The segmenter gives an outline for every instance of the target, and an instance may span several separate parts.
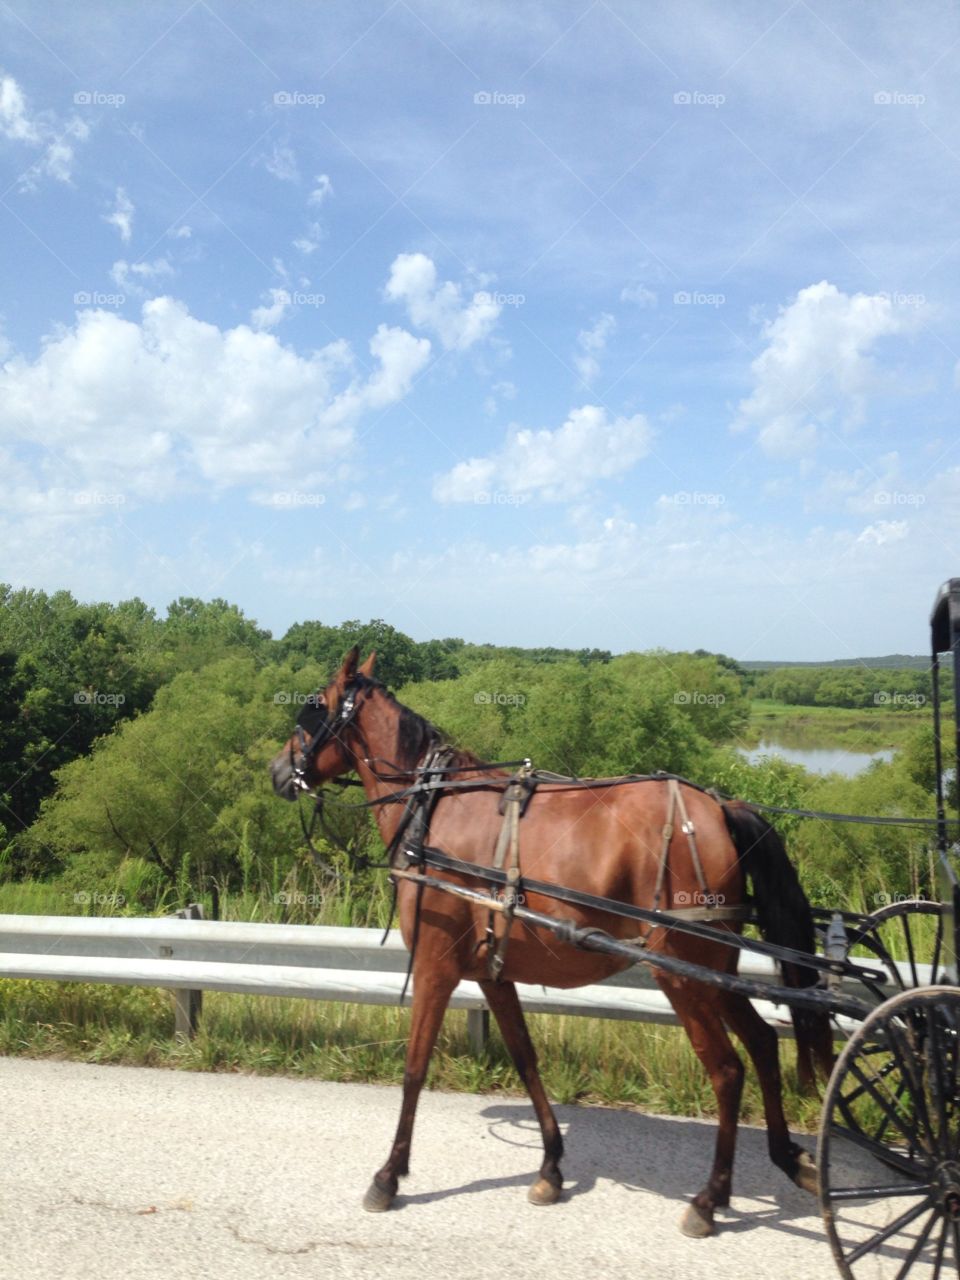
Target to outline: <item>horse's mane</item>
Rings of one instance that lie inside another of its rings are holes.
[[[397,740],[395,750],[395,763],[405,769],[413,769],[429,751],[445,745],[450,747],[453,754],[451,762],[458,766],[480,765],[481,761],[474,753],[451,744],[448,737],[443,731],[409,707],[399,701],[389,689],[375,678],[361,674],[357,678],[358,687],[365,690],[380,692],[398,711]]]

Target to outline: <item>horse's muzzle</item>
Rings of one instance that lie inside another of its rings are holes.
[[[272,782],[275,793],[282,798],[289,801],[294,801],[300,789],[297,778],[292,765],[289,752],[283,751],[272,760],[270,767]]]

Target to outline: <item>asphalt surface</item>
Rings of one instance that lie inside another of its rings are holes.
[[[539,1165],[539,1138],[531,1108],[520,1099],[425,1092],[420,1105],[410,1174],[392,1211],[374,1216],[361,1210],[361,1195],[388,1151],[401,1097],[397,1088],[0,1058],[0,1275],[5,1280],[201,1280],[301,1280],[308,1277],[352,1277],[391,1280],[486,1276],[572,1280],[675,1278],[819,1280],[837,1276],[814,1199],[789,1183],[767,1160],[763,1131],[741,1128],[733,1201],[713,1239],[690,1241],[677,1230],[685,1198],[699,1188],[711,1160],[713,1124],[603,1108],[558,1107],[567,1142],[565,1198],[547,1209],[530,1206],[524,1195]]]

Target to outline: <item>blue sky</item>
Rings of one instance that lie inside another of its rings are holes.
[[[177,595],[225,596],[277,633],[301,618],[382,617],[414,636],[628,649],[705,647],[742,657],[810,659],[926,649],[926,615],[938,583],[960,573],[960,435],[957,424],[960,233],[960,14],[952,5],[828,4],[450,3],[280,4],[30,5],[0,5],[0,469],[0,579],[94,599],[139,596],[161,609]]]

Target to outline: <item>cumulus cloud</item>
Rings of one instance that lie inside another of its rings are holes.
[[[145,302],[139,323],[103,310],[82,310],[74,327],[51,335],[34,361],[15,356],[0,369],[0,438],[43,449],[36,465],[41,488],[60,486],[117,490],[145,499],[164,497],[177,483],[215,489],[321,483],[330,460],[343,458],[352,444],[354,427],[363,414],[400,400],[430,356],[430,342],[382,324],[369,342],[373,368],[368,374],[359,372],[350,345],[342,340],[303,357],[271,335],[242,325],[225,330],[192,316],[185,305],[167,296]]]
[[[16,79],[7,73],[0,76],[0,137],[40,150],[40,155],[19,178],[21,190],[34,190],[42,176],[46,176],[65,183],[71,180],[75,156],[75,142],[86,140],[89,135],[89,126],[76,115],[63,122],[57,120],[52,113],[32,113],[22,89]]]
[[[870,352],[880,338],[906,331],[914,322],[903,308],[896,308],[887,295],[846,294],[825,280],[801,290],[789,306],[781,308],[777,318],[763,327],[767,348],[751,363],[755,389],[739,404],[734,429],[756,428],[761,449],[770,456],[787,458],[805,455],[813,451],[825,426],[851,430],[864,420],[869,394],[878,388],[881,378]]]
[[[291,296],[288,290],[280,288],[273,288],[269,290],[270,303],[252,310],[250,319],[254,328],[260,330],[272,328],[282,319],[291,302]]]
[[[502,306],[486,291],[476,291],[469,302],[464,301],[460,284],[448,281],[438,285],[435,264],[425,253],[399,254],[392,264],[385,292],[387,299],[405,304],[411,323],[434,334],[445,349],[463,351],[488,336],[496,323]]]
[[[602,313],[590,328],[579,332],[577,340],[579,351],[574,358],[574,364],[582,380],[588,384],[592,383],[600,372],[599,357],[605,349],[609,339],[616,330],[616,320],[610,313]]]
[[[119,185],[116,190],[114,206],[109,214],[103,215],[104,221],[116,227],[124,243],[128,243],[132,235],[132,227],[135,210],[134,204],[123,187]]]
[[[604,408],[587,404],[572,411],[563,425],[554,431],[514,428],[501,448],[489,456],[471,458],[436,479],[433,488],[434,498],[443,503],[477,502],[495,489],[557,501],[575,497],[597,482],[626,472],[649,452],[654,433],[642,414],[610,420]]]

